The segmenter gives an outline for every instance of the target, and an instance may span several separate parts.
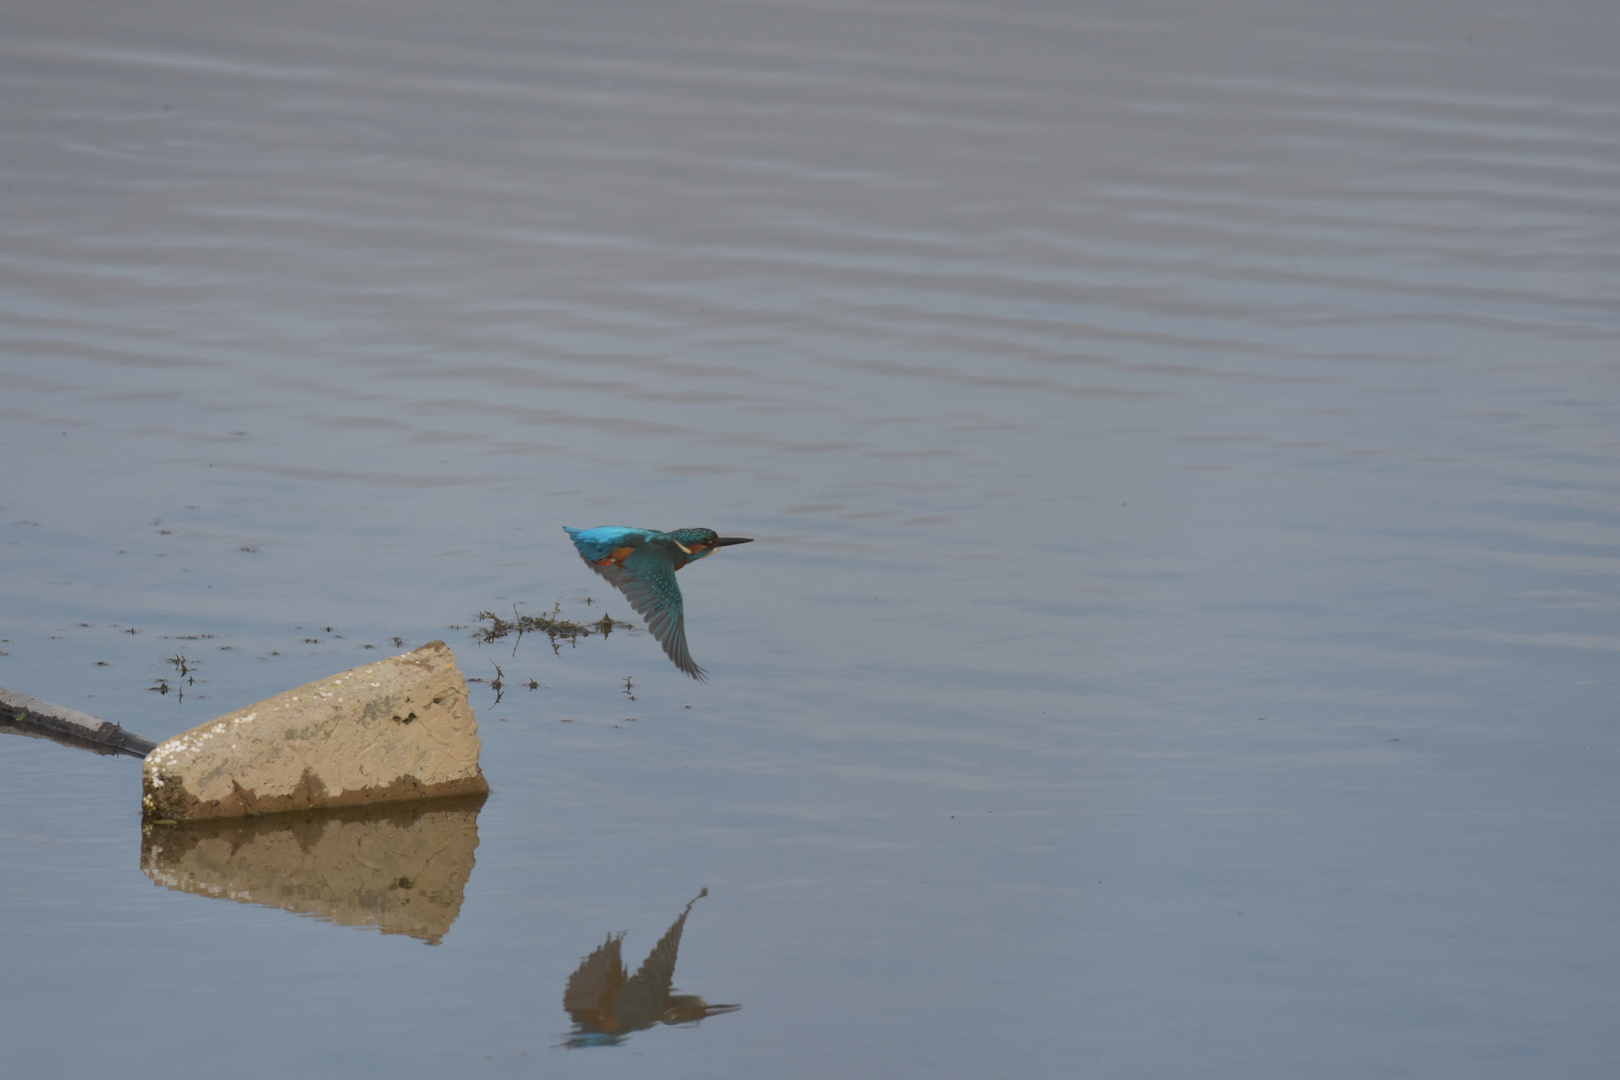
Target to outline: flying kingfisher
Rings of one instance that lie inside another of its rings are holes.
[[[582,530],[564,527],[586,563],[628,598],[634,609],[644,617],[649,629],[678,668],[700,682],[707,680],[704,671],[691,659],[685,635],[683,601],[674,573],[684,566],[705,557],[719,547],[751,542],[751,538],[724,538],[708,528],[685,528],[666,533],[647,529],[608,526]]]

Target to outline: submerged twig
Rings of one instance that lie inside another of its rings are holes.
[[[124,729],[118,724],[67,708],[46,703],[0,686],[0,731],[48,738],[69,745],[81,746],[99,753],[115,753],[142,758],[155,747],[154,743]]]

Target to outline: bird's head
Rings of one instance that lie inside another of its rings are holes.
[[[713,530],[705,528],[682,528],[666,534],[679,545],[690,561],[702,558],[719,547],[751,542],[751,538],[733,538],[721,537]]]

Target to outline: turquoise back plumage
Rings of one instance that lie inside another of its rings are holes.
[[[599,527],[586,530],[576,529],[564,526],[565,530],[570,536],[583,558],[592,562],[609,556],[615,549],[626,546],[643,546],[649,539],[665,538],[668,534],[654,530],[619,527]]]

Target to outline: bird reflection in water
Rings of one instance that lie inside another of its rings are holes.
[[[623,934],[609,935],[604,943],[587,956],[569,978],[562,1001],[576,1028],[564,1045],[569,1048],[620,1044],[631,1033],[660,1023],[672,1025],[694,1023],[705,1017],[740,1010],[740,1005],[712,1005],[695,995],[672,993],[672,982],[683,925],[695,901],[709,894],[705,887],[668,929],[633,976],[629,976],[619,953]]]

